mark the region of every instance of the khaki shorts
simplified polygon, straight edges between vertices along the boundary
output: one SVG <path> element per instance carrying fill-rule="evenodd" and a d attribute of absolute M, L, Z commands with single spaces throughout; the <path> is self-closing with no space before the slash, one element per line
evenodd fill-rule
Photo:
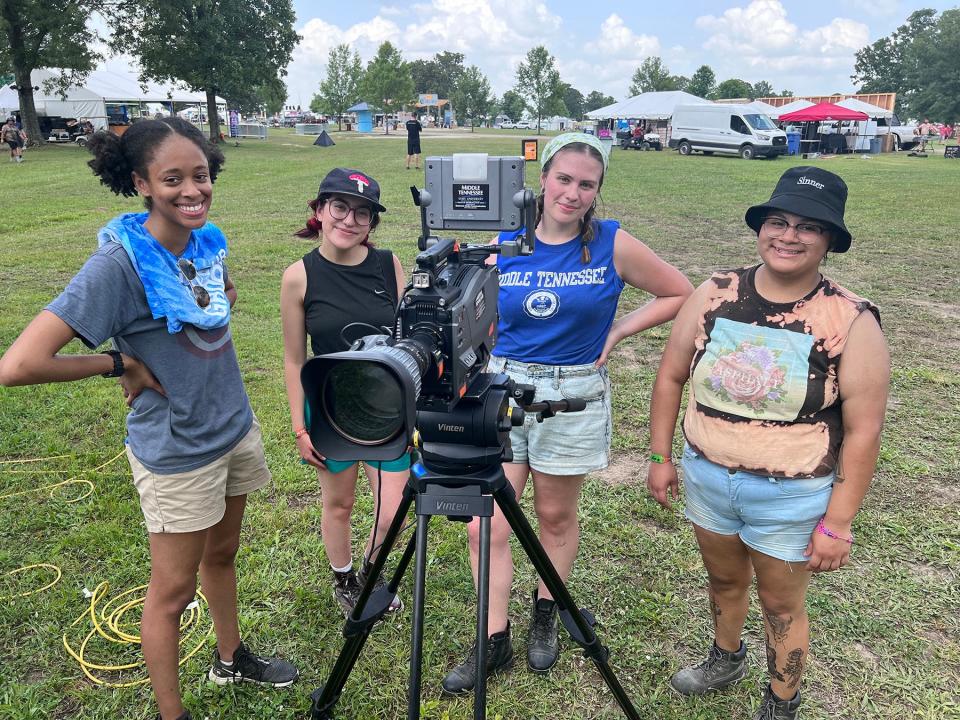
<path fill-rule="evenodd" d="M 245 495 L 270 483 L 271 476 L 266 464 L 259 422 L 255 418 L 251 429 L 234 448 L 210 464 L 187 472 L 168 474 L 157 474 L 147 468 L 133 455 L 128 445 L 126 450 L 148 532 L 153 533 L 180 533 L 204 530 L 218 523 L 224 517 L 227 497 Z"/>

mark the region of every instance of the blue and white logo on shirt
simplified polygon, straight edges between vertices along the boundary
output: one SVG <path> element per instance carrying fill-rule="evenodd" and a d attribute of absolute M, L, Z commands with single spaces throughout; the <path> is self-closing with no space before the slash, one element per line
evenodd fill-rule
<path fill-rule="evenodd" d="M 547 319 L 557 314 L 559 307 L 559 296 L 551 290 L 543 289 L 538 289 L 527 294 L 524 300 L 523 305 L 526 314 L 535 319 Z"/>

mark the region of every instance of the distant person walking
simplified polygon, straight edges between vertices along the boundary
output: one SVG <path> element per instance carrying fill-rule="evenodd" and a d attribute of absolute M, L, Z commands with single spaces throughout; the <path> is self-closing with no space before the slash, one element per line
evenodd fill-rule
<path fill-rule="evenodd" d="M 420 134 L 423 128 L 420 122 L 417 119 L 413 118 L 405 122 L 406 131 L 408 136 L 407 144 L 406 169 L 410 169 L 411 160 L 413 158 L 416 170 L 420 168 L 419 161 L 419 157 L 421 153 Z"/>
<path fill-rule="evenodd" d="M 17 128 L 14 117 L 10 116 L 2 128 L 2 139 L 8 146 L 10 150 L 10 161 L 20 163 L 23 161 L 22 153 L 22 149 L 25 143 L 26 136 L 21 130 Z"/>

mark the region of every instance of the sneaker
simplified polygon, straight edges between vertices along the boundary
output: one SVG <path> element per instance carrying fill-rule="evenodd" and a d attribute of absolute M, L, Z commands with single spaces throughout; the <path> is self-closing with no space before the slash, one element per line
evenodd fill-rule
<path fill-rule="evenodd" d="M 753 720 L 795 720 L 798 716 L 798 709 L 801 702 L 801 696 L 799 690 L 793 698 L 789 700 L 783 700 L 777 697 L 773 692 L 769 684 L 765 688 L 764 696 L 760 707 L 757 712 L 753 717 Z"/>
<path fill-rule="evenodd" d="M 487 677 L 510 667 L 513 662 L 513 652 L 509 621 L 507 629 L 489 637 L 487 643 L 487 657 L 486 661 Z M 449 695 L 456 695 L 466 693 L 473 689 L 476 681 L 476 644 L 471 649 L 464 663 L 453 668 L 444 678 L 442 682 L 442 690 Z"/>
<path fill-rule="evenodd" d="M 362 587 L 354 570 L 343 572 L 333 571 L 334 580 L 333 591 L 333 595 L 335 599 L 340 606 L 345 618 L 348 618 L 352 613 L 358 599 Z"/>
<path fill-rule="evenodd" d="M 721 650 L 714 641 L 707 659 L 698 665 L 682 669 L 672 677 L 670 684 L 676 691 L 684 695 L 699 695 L 727 687 L 743 679 L 746 674 L 746 648 L 742 640 L 738 651 L 734 653 Z"/>
<path fill-rule="evenodd" d="M 542 673 L 547 672 L 557 661 L 559 654 L 559 641 L 558 636 L 559 622 L 557 606 L 554 600 L 546 599 L 538 599 L 536 589 L 533 594 L 533 605 L 527 640 L 527 664 L 532 671 Z"/>
<path fill-rule="evenodd" d="M 295 666 L 285 660 L 277 658 L 263 658 L 251 653 L 242 642 L 233 655 L 233 664 L 229 667 L 225 666 L 220 659 L 219 651 L 215 649 L 213 663 L 208 675 L 208 679 L 219 685 L 248 682 L 282 688 L 290 686 L 298 677 L 298 672 Z"/>
<path fill-rule="evenodd" d="M 372 567 L 372 563 L 368 560 L 364 560 L 361 570 L 357 577 L 358 584 L 360 588 L 364 585 Z M 398 595 L 394 595 L 389 606 L 387 611 L 392 613 L 403 609 L 403 604 Z M 377 592 L 387 586 L 382 574 L 375 580 L 373 592 Z"/>

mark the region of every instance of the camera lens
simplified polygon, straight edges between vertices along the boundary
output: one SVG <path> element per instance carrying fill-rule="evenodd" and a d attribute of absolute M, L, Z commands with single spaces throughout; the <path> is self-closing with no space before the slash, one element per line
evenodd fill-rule
<path fill-rule="evenodd" d="M 403 429 L 403 422 L 399 410 L 402 405 L 401 387 L 397 378 L 381 364 L 367 361 L 350 361 L 340 363 L 330 371 L 322 390 L 322 407 L 328 421 L 342 437 L 361 445 L 375 445 L 387 442 L 396 437 Z"/>

